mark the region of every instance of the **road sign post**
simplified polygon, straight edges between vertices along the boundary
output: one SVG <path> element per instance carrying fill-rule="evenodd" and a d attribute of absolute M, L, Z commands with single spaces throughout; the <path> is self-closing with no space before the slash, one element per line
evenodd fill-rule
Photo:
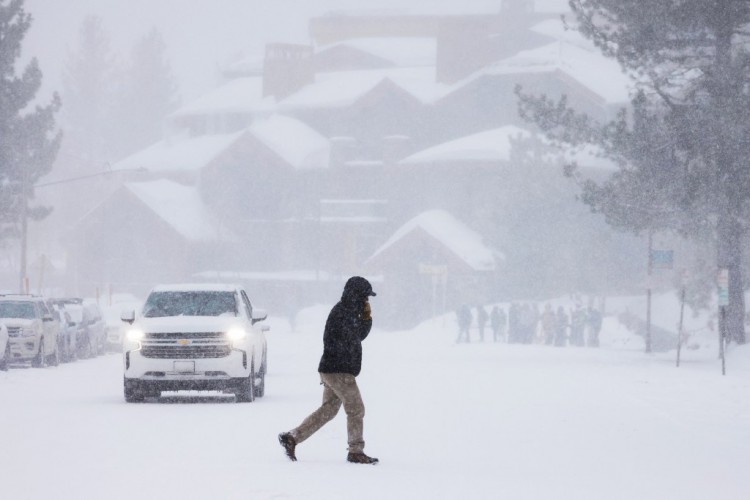
<path fill-rule="evenodd" d="M 717 281 L 718 291 L 718 303 L 720 310 L 719 341 L 719 354 L 722 365 L 722 375 L 726 374 L 725 348 L 726 332 L 726 308 L 729 304 L 729 270 L 724 268 L 719 270 L 719 273 Z"/>
<path fill-rule="evenodd" d="M 679 367 L 680 363 L 681 346 L 683 339 L 683 328 L 684 310 L 686 293 L 687 279 L 687 270 L 683 269 L 681 273 L 680 313 L 678 331 L 677 347 L 676 366 Z"/>

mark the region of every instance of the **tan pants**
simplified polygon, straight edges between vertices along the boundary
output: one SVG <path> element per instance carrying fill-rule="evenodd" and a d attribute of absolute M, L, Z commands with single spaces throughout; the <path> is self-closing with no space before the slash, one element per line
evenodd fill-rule
<path fill-rule="evenodd" d="M 306 418 L 298 427 L 291 431 L 297 443 L 303 442 L 328 422 L 334 418 L 343 404 L 347 417 L 348 444 L 350 453 L 362 453 L 364 448 L 363 431 L 363 420 L 365 413 L 365 409 L 354 375 L 342 373 L 320 373 L 321 379 L 324 389 L 321 406 Z"/>

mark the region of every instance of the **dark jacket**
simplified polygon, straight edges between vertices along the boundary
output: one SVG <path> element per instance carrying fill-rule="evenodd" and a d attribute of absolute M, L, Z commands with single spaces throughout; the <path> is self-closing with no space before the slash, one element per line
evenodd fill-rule
<path fill-rule="evenodd" d="M 319 366 L 318 371 L 322 373 L 346 373 L 356 376 L 361 372 L 362 352 L 361 342 L 369 335 L 372 324 L 372 319 L 364 319 L 365 305 L 369 296 L 374 294 L 367 281 L 361 278 L 364 283 L 348 281 L 340 301 L 334 306 L 329 314 L 325 327 L 324 336 L 324 351 Z"/>

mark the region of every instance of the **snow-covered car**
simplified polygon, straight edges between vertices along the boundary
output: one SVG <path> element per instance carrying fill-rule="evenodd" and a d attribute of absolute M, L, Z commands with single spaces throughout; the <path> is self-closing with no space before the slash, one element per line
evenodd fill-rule
<path fill-rule="evenodd" d="M 71 362 L 77 359 L 77 326 L 73 321 L 69 313 L 64 306 L 55 302 L 52 308 L 53 314 L 59 316 L 60 328 L 58 338 L 58 347 L 60 360 L 64 362 Z"/>
<path fill-rule="evenodd" d="M 84 299 L 83 304 L 83 308 L 85 313 L 86 323 L 88 334 L 95 352 L 94 355 L 103 354 L 106 350 L 106 340 L 107 328 L 99 305 L 92 300 Z"/>
<path fill-rule="evenodd" d="M 7 327 L 0 321 L 0 370 L 5 371 L 8 369 L 8 365 L 11 354 L 10 353 L 10 348 L 8 332 Z"/>
<path fill-rule="evenodd" d="M 76 357 L 82 359 L 95 357 L 99 352 L 96 333 L 91 331 L 89 327 L 91 323 L 88 312 L 79 299 L 68 299 L 64 307 L 70 318 L 70 326 L 75 332 L 75 337 L 76 341 L 75 345 Z"/>
<path fill-rule="evenodd" d="M 158 397 L 162 391 L 197 390 L 216 390 L 235 394 L 237 402 L 249 402 L 264 395 L 267 364 L 267 346 L 265 333 L 269 328 L 261 323 L 267 316 L 266 312 L 253 306 L 244 289 L 238 285 L 218 284 L 159 285 L 150 292 L 138 317 L 133 310 L 123 312 L 122 320 L 129 323 L 123 350 L 124 372 L 124 395 L 127 402 L 141 401 L 146 397 Z"/>
<path fill-rule="evenodd" d="M 57 337 L 59 333 L 59 323 L 55 321 L 43 297 L 28 295 L 5 295 L 0 297 L 0 320 L 4 323 L 8 330 L 10 346 L 11 362 L 21 362 L 30 361 L 33 367 L 57 366 L 59 360 L 59 354 L 57 342 Z"/>

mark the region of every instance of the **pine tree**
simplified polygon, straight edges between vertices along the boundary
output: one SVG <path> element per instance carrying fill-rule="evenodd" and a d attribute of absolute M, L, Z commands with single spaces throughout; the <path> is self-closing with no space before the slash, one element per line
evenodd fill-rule
<path fill-rule="evenodd" d="M 746 83 L 750 74 L 750 54 L 747 49 L 750 21 L 750 0 L 570 0 L 576 27 L 606 55 L 615 58 L 633 78 L 640 90 L 634 97 L 631 108 L 610 123 L 600 124 L 570 108 L 564 99 L 556 103 L 543 97 L 521 96 L 520 112 L 562 142 L 597 144 L 621 166 L 621 170 L 603 185 L 586 184 L 583 198 L 596 211 L 603 212 L 612 225 L 638 232 L 671 229 L 696 239 L 710 233 L 716 242 L 718 267 L 730 269 L 730 303 L 727 309 L 726 328 L 731 338 L 740 343 L 745 343 L 742 262 L 742 243 L 748 229 L 747 215 L 750 202 L 750 169 L 745 168 L 744 161 L 750 154 L 750 122 L 747 118 L 750 107 L 750 88 Z"/>
<path fill-rule="evenodd" d="M 116 97 L 117 106 L 116 113 L 120 141 L 117 149 L 123 154 L 129 154 L 146 147 L 162 138 L 162 125 L 167 115 L 176 109 L 179 103 L 176 96 L 177 88 L 170 66 L 166 58 L 166 47 L 161 35 L 156 29 L 152 30 L 137 42 L 132 50 L 128 66 L 122 74 L 121 84 Z"/>
<path fill-rule="evenodd" d="M 23 9 L 23 0 L 0 0 L 0 240 L 25 234 L 26 218 L 41 219 L 49 213 L 49 208 L 27 206 L 34 193 L 33 187 L 37 180 L 50 171 L 60 145 L 61 133 L 56 130 L 55 115 L 62 104 L 56 93 L 47 105 L 32 105 L 42 81 L 42 74 L 36 59 L 32 59 L 18 76 L 16 72 L 16 64 L 21 52 L 22 41 L 32 22 L 31 16 Z"/>
<path fill-rule="evenodd" d="M 69 176 L 86 175 L 102 171 L 107 163 L 113 160 L 112 151 L 117 140 L 115 131 L 117 127 L 114 121 L 113 105 L 118 80 L 117 57 L 111 50 L 108 36 L 103 26 L 101 19 L 95 16 L 89 16 L 84 19 L 79 32 L 79 44 L 68 56 L 63 74 L 63 96 L 65 104 L 61 118 L 66 135 L 63 145 L 63 156 L 61 166 Z"/>

